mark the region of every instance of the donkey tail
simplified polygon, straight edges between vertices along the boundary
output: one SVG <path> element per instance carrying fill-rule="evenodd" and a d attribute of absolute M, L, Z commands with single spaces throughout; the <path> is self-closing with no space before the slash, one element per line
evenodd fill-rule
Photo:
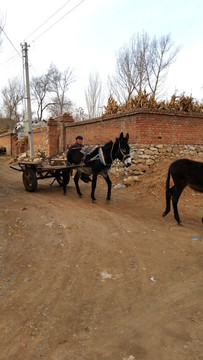
<path fill-rule="evenodd" d="M 166 181 L 166 191 L 169 191 L 170 183 L 170 175 L 171 175 L 170 171 L 170 167 L 169 166 L 168 173 Z"/>
<path fill-rule="evenodd" d="M 170 201 L 172 193 L 171 195 L 170 190 L 170 175 L 171 177 L 170 166 L 168 172 L 168 173 L 166 181 L 166 189 L 165 193 L 166 201 L 166 208 L 163 214 L 162 215 L 163 217 L 167 215 L 170 211 Z"/>

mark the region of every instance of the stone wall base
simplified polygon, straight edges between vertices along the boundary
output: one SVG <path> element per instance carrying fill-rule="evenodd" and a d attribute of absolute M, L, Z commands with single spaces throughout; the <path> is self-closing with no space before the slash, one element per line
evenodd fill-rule
<path fill-rule="evenodd" d="M 113 165 L 110 171 L 114 175 L 120 178 L 120 177 L 124 179 L 124 183 L 128 186 L 132 184 L 137 181 L 140 181 L 143 174 L 147 172 L 155 165 L 159 163 L 159 161 L 168 158 L 174 158 L 174 161 L 179 158 L 184 158 L 195 159 L 199 161 L 203 161 L 203 145 L 180 145 L 148 144 L 130 144 L 132 160 L 132 164 L 129 168 L 125 168 L 120 161 L 116 160 Z"/>

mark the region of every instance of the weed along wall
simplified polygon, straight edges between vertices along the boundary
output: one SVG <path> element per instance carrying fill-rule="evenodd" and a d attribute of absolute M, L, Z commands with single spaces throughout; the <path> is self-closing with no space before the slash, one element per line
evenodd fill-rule
<path fill-rule="evenodd" d="M 163 111 L 153 111 L 146 109 L 142 109 L 126 114 L 111 115 L 107 117 L 89 120 L 77 123 L 70 123 L 65 126 L 66 134 L 66 144 L 68 146 L 74 142 L 77 135 L 82 135 L 84 138 L 84 144 L 88 145 L 95 144 L 103 144 L 110 140 L 114 140 L 123 130 L 124 135 L 128 132 L 130 136 L 129 142 L 131 147 L 131 151 L 133 156 L 133 165 L 127 169 L 122 168 L 115 163 L 115 166 L 110 170 L 116 174 L 127 176 L 127 181 L 131 182 L 139 180 L 139 176 L 141 175 L 162 158 L 169 157 L 185 157 L 192 158 L 196 157 L 203 162 L 203 114 Z"/>

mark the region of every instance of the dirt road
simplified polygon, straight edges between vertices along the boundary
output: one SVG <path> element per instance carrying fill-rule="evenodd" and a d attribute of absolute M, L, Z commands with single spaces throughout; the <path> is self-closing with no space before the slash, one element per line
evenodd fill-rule
<path fill-rule="evenodd" d="M 50 179 L 39 182 L 38 192 L 30 193 L 25 191 L 20 173 L 9 168 L 9 158 L 1 156 L 0 164 L 0 360 L 104 360 L 199 360 L 203 359 L 202 324 L 202 259 L 203 227 L 201 223 L 203 212 L 203 196 L 186 189 L 181 197 L 179 204 L 180 213 L 184 226 L 178 227 L 171 212 L 165 219 L 161 216 L 165 206 L 164 193 L 164 186 L 169 159 L 149 174 L 144 175 L 142 182 L 125 189 L 113 189 L 111 203 L 106 205 L 106 187 L 101 179 L 96 190 L 97 204 L 92 204 L 90 200 L 90 184 L 81 184 L 84 198 L 78 198 L 71 178 L 65 197 L 61 188 L 56 184 L 50 188 Z"/>

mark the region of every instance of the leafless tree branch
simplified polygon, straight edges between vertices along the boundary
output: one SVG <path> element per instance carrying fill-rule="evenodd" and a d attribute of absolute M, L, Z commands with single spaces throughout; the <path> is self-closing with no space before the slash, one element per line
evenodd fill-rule
<path fill-rule="evenodd" d="M 118 52 L 116 56 L 116 68 L 115 75 L 108 78 L 109 87 L 109 91 L 115 98 L 121 104 L 129 100 L 133 96 L 145 91 L 154 97 L 158 96 L 163 85 L 170 66 L 175 60 L 180 49 L 179 47 L 175 47 L 171 39 L 170 34 L 165 35 L 158 39 L 155 36 L 152 40 L 147 33 L 143 32 L 142 34 L 133 35 L 129 43 L 124 45 Z"/>

